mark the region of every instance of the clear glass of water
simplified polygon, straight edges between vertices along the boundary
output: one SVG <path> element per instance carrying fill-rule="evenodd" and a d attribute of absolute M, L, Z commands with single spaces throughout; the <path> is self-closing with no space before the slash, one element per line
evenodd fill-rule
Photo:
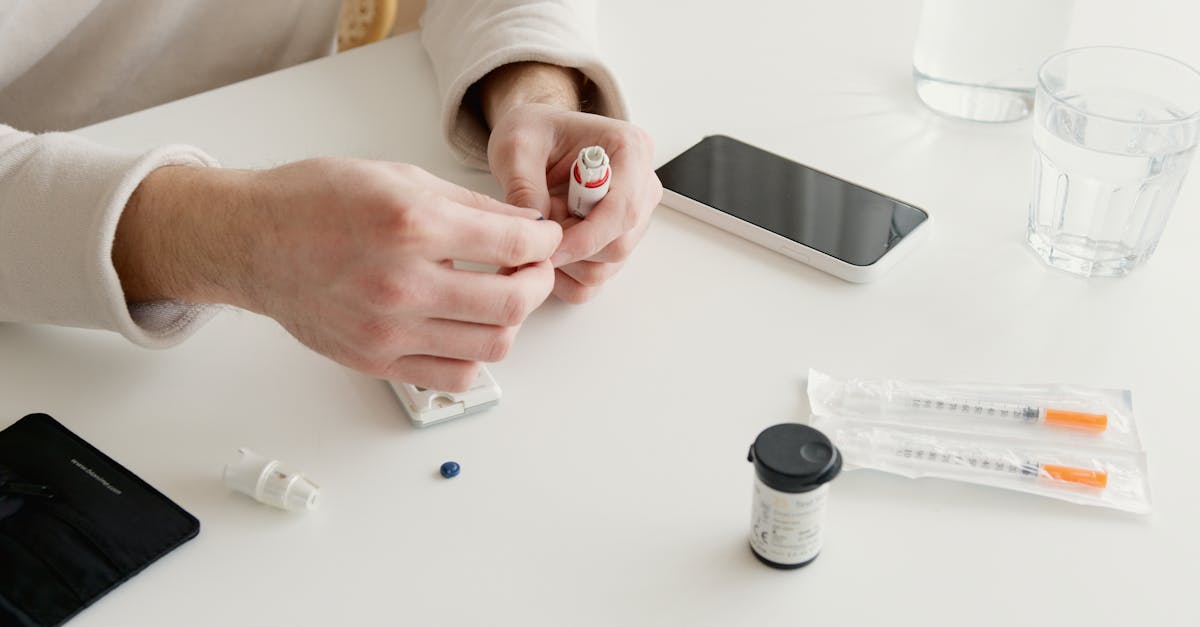
<path fill-rule="evenodd" d="M 1142 50 L 1114 47 L 1093 47 L 1063 51 L 1048 58 L 1039 69 L 1033 125 L 1034 148 L 1033 189 L 1029 212 L 1028 243 L 1048 265 L 1084 276 L 1122 276 L 1153 255 L 1195 151 L 1200 125 L 1200 72 L 1177 60 Z"/>
<path fill-rule="evenodd" d="M 1025 118 L 1032 110 L 1038 67 L 1044 59 L 1060 49 L 1068 29 L 1073 8 L 1072 0 L 924 0 L 913 55 L 914 90 L 925 105 L 942 114 L 976 121 L 1005 122 Z"/>

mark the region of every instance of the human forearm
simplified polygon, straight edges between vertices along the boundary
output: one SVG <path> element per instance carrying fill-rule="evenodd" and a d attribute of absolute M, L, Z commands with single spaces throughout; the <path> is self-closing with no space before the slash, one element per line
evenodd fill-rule
<path fill-rule="evenodd" d="M 110 257 L 119 218 L 131 193 L 150 172 L 171 165 L 215 165 L 214 161 L 198 149 L 179 145 L 158 147 L 141 153 L 101 146 L 67 133 L 29 134 L 0 125 L 0 240 L 0 319 L 113 330 L 146 347 L 165 347 L 178 343 L 206 319 L 208 311 L 201 307 L 163 303 L 154 306 L 152 311 L 128 307 Z"/>
<path fill-rule="evenodd" d="M 238 289 L 246 262 L 248 229 L 239 223 L 245 214 L 236 210 L 247 202 L 252 174 L 245 171 L 177 166 L 160 168 L 144 178 L 127 203 L 118 225 L 111 255 L 128 303 L 164 300 L 177 300 L 196 303 L 221 303 L 245 306 Z"/>
<path fill-rule="evenodd" d="M 272 317 L 304 344 L 341 363 L 371 375 L 449 391 L 466 389 L 481 362 L 502 359 L 525 317 L 543 301 L 552 288 L 555 272 L 547 260 L 562 237 L 558 223 L 536 220 L 536 212 L 507 205 L 439 179 L 412 165 L 349 159 L 311 159 L 268 170 L 246 171 L 192 168 L 161 168 L 145 178 L 126 208 L 117 233 L 113 259 L 129 302 L 170 300 L 230 304 Z M 457 260 L 520 269 L 510 274 L 488 274 L 455 269 L 449 262 Z"/>
<path fill-rule="evenodd" d="M 536 62 L 519 62 L 502 66 L 492 71 L 480 81 L 479 88 L 482 112 L 488 128 L 494 128 L 506 113 L 521 105 L 533 103 L 544 104 L 567 110 L 581 111 L 583 101 L 584 77 L 577 69 Z"/>
<path fill-rule="evenodd" d="M 437 82 L 442 109 L 441 122 L 448 146 L 465 162 L 476 167 L 488 167 L 486 156 L 489 132 L 497 123 L 487 124 L 478 99 L 481 82 L 494 71 L 529 62 L 574 69 L 570 73 L 586 77 L 586 111 L 617 119 L 627 119 L 628 112 L 612 71 L 602 60 L 597 49 L 596 15 L 597 3 L 592 0 L 429 0 L 422 19 L 421 40 L 429 55 Z M 571 108 L 578 110 L 579 104 L 571 103 Z"/>

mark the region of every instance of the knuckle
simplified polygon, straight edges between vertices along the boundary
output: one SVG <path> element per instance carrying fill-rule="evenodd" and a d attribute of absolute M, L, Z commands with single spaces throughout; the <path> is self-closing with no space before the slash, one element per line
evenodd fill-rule
<path fill-rule="evenodd" d="M 355 331 L 355 335 L 360 346 L 365 350 L 384 344 L 388 336 L 387 330 L 377 323 L 375 319 L 369 319 L 359 322 Z"/>
<path fill-rule="evenodd" d="M 520 207 L 533 208 L 533 200 L 537 197 L 538 186 L 533 180 L 525 176 L 519 175 L 515 175 L 506 182 L 506 203 Z"/>
<path fill-rule="evenodd" d="M 396 376 L 393 360 L 378 357 L 358 356 L 344 361 L 345 365 L 363 373 L 377 378 L 386 379 L 390 379 Z"/>
<path fill-rule="evenodd" d="M 624 236 L 614 241 L 607 246 L 604 251 L 605 255 L 608 260 L 617 262 L 626 260 L 632 253 L 634 246 L 633 236 Z"/>
<path fill-rule="evenodd" d="M 611 243 L 610 235 L 601 233 L 596 233 L 591 239 L 591 241 L 584 259 L 590 258 L 602 251 L 607 245 Z"/>
<path fill-rule="evenodd" d="M 540 305 L 549 296 L 553 290 L 557 280 L 557 276 L 563 272 L 559 269 L 554 269 L 547 264 L 545 272 L 537 279 L 538 283 L 537 296 L 536 304 Z"/>
<path fill-rule="evenodd" d="M 520 132 L 515 132 L 518 119 L 512 116 L 505 116 L 498 127 L 491 133 L 488 149 L 489 156 L 495 155 L 496 157 L 505 158 L 520 154 L 530 148 L 532 142 Z"/>
<path fill-rule="evenodd" d="M 626 124 L 622 126 L 622 138 L 625 145 L 632 146 L 639 146 L 643 140 L 641 129 L 631 124 Z"/>
<path fill-rule="evenodd" d="M 422 304 L 423 300 L 422 292 L 409 282 L 399 280 L 394 277 L 384 275 L 368 283 L 367 302 L 375 308 L 387 311 L 416 309 Z"/>
<path fill-rule="evenodd" d="M 592 296 L 596 288 L 584 286 L 580 284 L 566 286 L 557 293 L 561 300 L 570 304 L 582 304 L 588 301 Z"/>
<path fill-rule="evenodd" d="M 486 207 L 488 203 L 495 202 L 492 198 L 475 190 L 467 188 L 462 188 L 465 192 L 467 199 L 467 204 L 472 207 Z"/>
<path fill-rule="evenodd" d="M 444 374 L 441 378 L 442 382 L 438 384 L 437 389 L 442 389 L 451 392 L 461 392 L 467 390 L 476 378 L 481 365 L 475 362 L 467 362 L 460 364 L 455 364 L 447 366 Z"/>
<path fill-rule="evenodd" d="M 410 163 L 395 163 L 392 167 L 395 174 L 405 178 L 419 178 L 428 174 L 423 168 Z"/>
<path fill-rule="evenodd" d="M 590 288 L 598 287 L 607 281 L 615 272 L 615 264 L 603 263 L 592 263 L 585 266 L 586 270 L 582 271 L 576 280 L 585 287 Z"/>
<path fill-rule="evenodd" d="M 506 231 L 501 237 L 499 244 L 499 249 L 503 259 L 508 260 L 510 264 L 518 264 L 527 261 L 532 251 L 532 246 L 522 235 L 520 231 L 516 227 Z"/>
<path fill-rule="evenodd" d="M 505 142 L 509 150 L 515 154 L 519 154 L 533 148 L 535 144 L 534 138 L 530 133 L 524 132 L 512 132 L 506 136 Z M 511 116 L 505 116 L 510 118 L 514 130 L 526 123 L 528 117 L 527 112 L 521 112 L 521 115 Z"/>
<path fill-rule="evenodd" d="M 524 293 L 517 291 L 513 291 L 507 295 L 502 303 L 498 313 L 500 324 L 509 327 L 516 326 L 522 323 L 529 313 L 531 309 L 528 298 Z"/>
<path fill-rule="evenodd" d="M 384 354 L 389 352 L 388 348 L 395 344 L 398 338 L 399 334 L 393 325 L 388 324 L 379 318 L 369 318 L 359 323 L 355 334 L 359 341 L 361 352 L 367 354 Z"/>
<path fill-rule="evenodd" d="M 616 145 L 637 149 L 639 152 L 649 146 L 650 139 L 649 135 L 644 129 L 629 123 L 622 123 L 615 131 L 612 140 Z"/>
<path fill-rule="evenodd" d="M 487 362 L 497 362 L 503 360 L 508 354 L 514 344 L 515 336 L 515 327 L 508 327 L 494 331 L 483 348 L 481 359 Z"/>
<path fill-rule="evenodd" d="M 648 131 L 641 127 L 635 126 L 635 138 L 638 144 L 647 152 L 651 154 L 653 153 L 655 147 L 653 137 Z"/>
<path fill-rule="evenodd" d="M 421 230 L 424 226 L 424 222 L 419 217 L 419 212 L 415 211 L 406 203 L 397 198 L 382 205 L 381 209 L 382 215 L 382 227 L 381 232 L 390 239 L 401 238 L 405 239 L 419 236 Z"/>
<path fill-rule="evenodd" d="M 501 257 L 511 264 L 525 263 L 532 247 L 516 225 L 511 225 L 500 234 L 496 245 Z"/>
<path fill-rule="evenodd" d="M 596 287 L 600 285 L 604 282 L 604 278 L 601 273 L 593 269 L 589 269 L 588 271 L 582 272 L 576 277 L 577 282 L 587 288 Z"/>
<path fill-rule="evenodd" d="M 622 226 L 625 233 L 633 230 L 640 224 L 641 218 L 641 213 L 636 207 L 631 204 L 627 204 L 624 210 L 624 214 L 622 217 Z"/>

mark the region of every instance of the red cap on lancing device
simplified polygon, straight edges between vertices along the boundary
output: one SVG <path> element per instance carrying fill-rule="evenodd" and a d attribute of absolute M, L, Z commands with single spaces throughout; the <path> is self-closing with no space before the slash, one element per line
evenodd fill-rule
<path fill-rule="evenodd" d="M 576 181 L 588 188 L 597 188 L 605 185 L 608 181 L 611 169 L 607 167 L 604 168 L 602 178 L 591 181 L 584 181 L 580 170 L 580 163 L 577 161 L 574 165 L 574 177 Z"/>

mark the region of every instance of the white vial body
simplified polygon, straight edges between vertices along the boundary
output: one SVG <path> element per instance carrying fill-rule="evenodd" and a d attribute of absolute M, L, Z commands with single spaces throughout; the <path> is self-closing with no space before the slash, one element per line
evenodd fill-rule
<path fill-rule="evenodd" d="M 756 476 L 753 487 L 753 503 L 750 542 L 752 548 L 760 557 L 780 565 L 789 566 L 799 565 L 816 558 L 822 547 L 825 512 L 829 484 L 824 484 L 808 492 L 792 493 L 775 490 L 766 485 Z"/>
<path fill-rule="evenodd" d="M 585 219 L 595 206 L 608 192 L 611 180 L 611 170 L 608 156 L 601 146 L 591 146 L 581 150 L 571 169 L 568 193 L 568 210 L 577 217 Z"/>

